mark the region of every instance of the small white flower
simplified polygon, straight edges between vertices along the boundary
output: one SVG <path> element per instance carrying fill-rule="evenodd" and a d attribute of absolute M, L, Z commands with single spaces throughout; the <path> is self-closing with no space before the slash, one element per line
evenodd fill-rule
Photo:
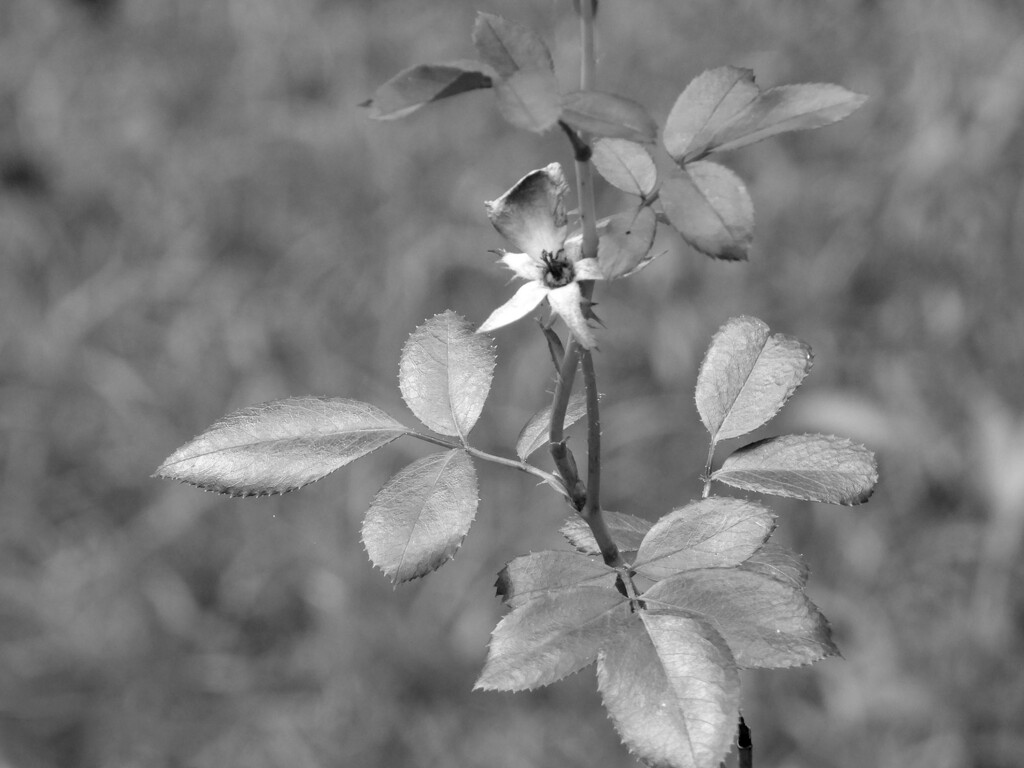
<path fill-rule="evenodd" d="M 566 244 L 567 224 L 564 197 L 568 189 L 561 167 L 557 162 L 529 173 L 498 199 L 486 203 L 487 213 L 493 225 L 519 252 L 505 252 L 500 260 L 519 277 L 528 281 L 504 304 L 493 312 L 477 331 L 491 331 L 509 324 L 531 312 L 546 298 L 552 310 L 564 320 L 581 345 L 589 349 L 595 346 L 596 341 L 585 317 L 579 281 L 605 279 L 595 258 L 581 259 L 579 238 L 575 238 Z"/>

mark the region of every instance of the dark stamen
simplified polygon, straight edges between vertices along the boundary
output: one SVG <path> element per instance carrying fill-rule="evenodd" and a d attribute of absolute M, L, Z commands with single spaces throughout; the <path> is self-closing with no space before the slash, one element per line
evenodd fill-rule
<path fill-rule="evenodd" d="M 545 285 L 551 288 L 561 287 L 567 285 L 573 281 L 575 276 L 573 265 L 566 257 L 563 249 L 554 254 L 547 251 L 542 252 L 542 260 L 545 266 L 543 277 Z"/>

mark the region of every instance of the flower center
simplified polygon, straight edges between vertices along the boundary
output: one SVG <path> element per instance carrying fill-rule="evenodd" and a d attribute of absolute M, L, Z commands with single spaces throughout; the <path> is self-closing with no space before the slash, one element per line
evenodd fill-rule
<path fill-rule="evenodd" d="M 564 249 L 560 249 L 557 253 L 553 254 L 547 251 L 542 251 L 542 261 L 544 266 L 543 279 L 544 284 L 550 288 L 562 287 L 574 281 L 575 275 L 572 262 L 566 257 Z"/>

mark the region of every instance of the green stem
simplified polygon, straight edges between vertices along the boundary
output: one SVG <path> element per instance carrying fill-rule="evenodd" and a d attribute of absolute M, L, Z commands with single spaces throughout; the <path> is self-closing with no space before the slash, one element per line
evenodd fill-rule
<path fill-rule="evenodd" d="M 621 556 L 604 520 L 600 504 L 600 475 L 601 469 L 600 422 L 596 376 L 591 353 L 581 348 L 576 338 L 570 336 L 560 368 L 553 398 L 549 448 L 556 466 L 574 506 L 589 526 L 608 565 L 617 566 L 622 564 Z M 589 161 L 589 137 L 585 134 L 576 134 L 569 126 L 562 125 L 573 146 L 582 237 L 581 258 L 597 258 L 598 241 L 592 167 Z M 582 356 L 587 398 L 588 432 L 588 477 L 586 486 L 581 482 L 575 462 L 564 440 L 564 420 L 575 374 Z M 580 3 L 581 57 L 580 90 L 593 90 L 595 81 L 596 67 L 594 51 L 594 4 L 586 0 Z M 592 280 L 580 283 L 582 300 L 588 304 L 592 299 L 594 287 Z"/>
<path fill-rule="evenodd" d="M 450 449 L 462 449 L 471 455 L 489 462 L 516 469 L 539 478 L 562 495 L 569 498 L 568 492 L 558 477 L 528 463 L 488 453 L 467 444 L 454 442 L 431 435 L 417 432 L 408 432 L 409 436 L 414 437 L 428 443 Z"/>
<path fill-rule="evenodd" d="M 570 500 L 576 510 L 581 512 L 586 502 L 586 489 L 579 477 L 575 462 L 564 438 L 564 425 L 568 403 L 579 361 L 580 348 L 575 338 L 571 334 L 558 372 L 552 404 L 552 414 L 549 429 L 549 449 L 556 467 L 568 494 Z"/>
<path fill-rule="evenodd" d="M 706 499 L 710 494 L 712 480 L 711 479 L 713 457 L 714 455 L 715 444 L 713 441 L 709 446 L 709 448 L 704 471 L 702 478 L 703 482 L 702 499 Z"/>

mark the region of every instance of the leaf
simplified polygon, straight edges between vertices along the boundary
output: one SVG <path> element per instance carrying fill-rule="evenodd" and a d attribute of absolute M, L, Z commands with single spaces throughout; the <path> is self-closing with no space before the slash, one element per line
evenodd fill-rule
<path fill-rule="evenodd" d="M 411 334 L 403 349 L 400 364 L 399 384 L 404 399 L 414 414 L 429 428 L 444 435 L 465 437 L 476 423 L 491 385 L 496 357 L 491 341 L 486 337 L 474 333 L 468 321 L 449 310 L 428 320 Z"/>
<path fill-rule="evenodd" d="M 561 113 L 562 101 L 554 75 L 549 71 L 524 70 L 515 73 L 496 84 L 495 89 L 499 110 L 508 122 L 517 127 L 541 134 L 556 123 Z"/>
<path fill-rule="evenodd" d="M 819 128 L 832 124 L 846 117 L 865 103 L 867 96 L 855 93 L 835 84 L 810 83 L 778 86 L 767 90 L 719 136 L 716 151 L 726 151 L 736 149 L 784 132 Z"/>
<path fill-rule="evenodd" d="M 809 664 L 827 656 L 838 654 L 827 620 L 801 590 L 771 577 L 741 569 L 714 568 L 686 572 L 657 582 L 642 595 L 648 609 L 669 608 L 699 617 L 713 627 L 724 639 L 740 667 L 780 668 Z"/>
<path fill-rule="evenodd" d="M 532 30 L 527 27 L 511 22 L 497 15 L 479 12 L 477 16 L 472 34 L 472 41 L 482 59 L 492 66 L 502 78 L 507 78 L 519 71 L 540 71 L 553 72 L 553 63 L 550 52 L 541 38 Z"/>
<path fill-rule="evenodd" d="M 485 666 L 474 688 L 488 690 L 521 691 L 552 683 L 593 663 L 599 654 L 636 615 L 630 613 L 628 600 L 614 589 L 582 586 L 575 589 L 540 596 L 515 608 L 499 622 L 493 633 Z"/>
<path fill-rule="evenodd" d="M 802 556 L 782 546 L 769 541 L 759 550 L 741 564 L 740 568 L 771 577 L 796 588 L 801 589 L 806 585 L 808 578 L 808 568 Z"/>
<path fill-rule="evenodd" d="M 403 582 L 422 576 L 436 569 L 452 558 L 460 546 L 475 516 L 478 504 L 476 471 L 468 454 L 460 448 L 415 460 L 389 479 L 374 498 L 362 526 L 362 539 L 371 561 L 396 583 Z"/>
<path fill-rule="evenodd" d="M 603 516 L 607 527 L 620 552 L 637 551 L 643 538 L 653 525 L 650 521 L 627 513 L 603 510 Z M 574 514 L 566 520 L 560 531 L 571 544 L 581 552 L 592 555 L 600 555 L 601 551 L 587 523 L 578 515 Z"/>
<path fill-rule="evenodd" d="M 711 497 L 691 503 L 664 516 L 653 525 L 640 544 L 634 566 L 636 570 L 654 579 L 666 578 L 681 571 L 711 567 L 728 567 L 738 565 L 759 549 L 769 537 L 774 527 L 774 516 L 769 510 L 754 502 L 728 497 Z"/>
<path fill-rule="evenodd" d="M 822 127 L 843 119 L 863 104 L 867 97 L 833 84 L 803 84 L 779 86 L 762 91 L 755 85 L 752 70 L 732 67 L 721 67 L 701 74 L 691 82 L 677 100 L 667 119 L 664 132 L 664 143 L 670 155 L 681 165 L 691 163 L 714 152 L 733 150 L 784 132 Z"/>
<path fill-rule="evenodd" d="M 597 170 L 606 181 L 623 191 L 642 197 L 652 194 L 657 182 L 657 170 L 654 162 L 647 150 L 639 144 L 622 139 L 602 138 L 593 143 L 592 162 Z"/>
<path fill-rule="evenodd" d="M 495 585 L 499 596 L 511 606 L 515 607 L 538 597 L 579 586 L 600 586 L 614 590 L 618 572 L 608 566 L 599 558 L 574 552 L 556 551 L 542 551 L 513 559 L 500 572 Z"/>
<path fill-rule="evenodd" d="M 755 442 L 739 449 L 725 460 L 720 469 L 712 474 L 712 479 L 746 490 L 799 499 L 846 505 L 856 505 L 869 499 L 878 478 L 877 466 L 873 453 L 863 446 L 844 438 L 812 434 L 777 436 Z"/>
<path fill-rule="evenodd" d="M 651 259 L 650 254 L 656 232 L 657 220 L 654 211 L 647 205 L 633 212 L 623 212 L 610 217 L 600 234 L 598 246 L 598 262 L 603 273 L 608 280 L 629 276 L 647 265 Z"/>
<path fill-rule="evenodd" d="M 737 722 L 740 692 L 738 672 L 726 643 L 710 626 L 693 618 L 641 611 L 644 631 L 637 627 L 625 633 L 599 657 L 597 667 L 599 687 L 604 704 L 625 744 L 635 756 L 652 766 L 679 768 L 716 768 L 731 746 Z"/>
<path fill-rule="evenodd" d="M 575 91 L 564 96 L 561 119 L 575 129 L 597 136 L 624 139 L 645 143 L 653 143 L 657 137 L 657 124 L 643 106 L 631 100 L 611 94 L 597 91 Z"/>
<path fill-rule="evenodd" d="M 165 460 L 154 474 L 159 477 L 184 481 L 203 489 L 235 496 L 254 496 L 284 493 L 307 485 L 409 432 L 407 428 L 373 405 L 354 400 L 305 396 L 285 399 L 246 407 L 225 416 Z"/>
<path fill-rule="evenodd" d="M 690 82 L 676 101 L 665 123 L 663 141 L 668 152 L 678 163 L 686 163 L 704 156 L 709 153 L 721 131 L 740 115 L 760 96 L 760 90 L 755 84 L 752 70 L 726 66 L 703 72 Z"/>
<path fill-rule="evenodd" d="M 553 405 L 549 403 L 533 415 L 523 427 L 517 439 L 516 453 L 523 462 L 538 449 L 548 443 L 548 438 Z M 581 392 L 571 395 L 567 406 L 564 427 L 567 428 L 581 419 L 586 413 L 586 398 Z"/>
<path fill-rule="evenodd" d="M 370 117 L 379 120 L 389 120 L 404 117 L 426 104 L 473 90 L 492 87 L 496 75 L 485 63 L 470 61 L 459 61 L 441 64 L 416 65 L 402 71 L 377 88 L 372 98 L 360 105 L 370 109 Z"/>
<path fill-rule="evenodd" d="M 672 225 L 690 245 L 705 255 L 726 260 L 746 260 L 753 236 L 754 218 L 753 205 L 745 186 L 737 175 L 723 166 L 705 161 L 689 163 L 684 169 L 676 169 L 662 184 L 660 196 L 665 214 Z"/>
<path fill-rule="evenodd" d="M 701 419 L 711 436 L 712 444 L 748 433 L 768 422 L 782 407 L 807 375 L 812 365 L 812 354 L 809 346 L 797 339 L 779 334 L 770 335 L 768 326 L 757 318 L 743 316 L 730 319 L 715 335 L 699 369 L 696 391 L 696 403 Z"/>

